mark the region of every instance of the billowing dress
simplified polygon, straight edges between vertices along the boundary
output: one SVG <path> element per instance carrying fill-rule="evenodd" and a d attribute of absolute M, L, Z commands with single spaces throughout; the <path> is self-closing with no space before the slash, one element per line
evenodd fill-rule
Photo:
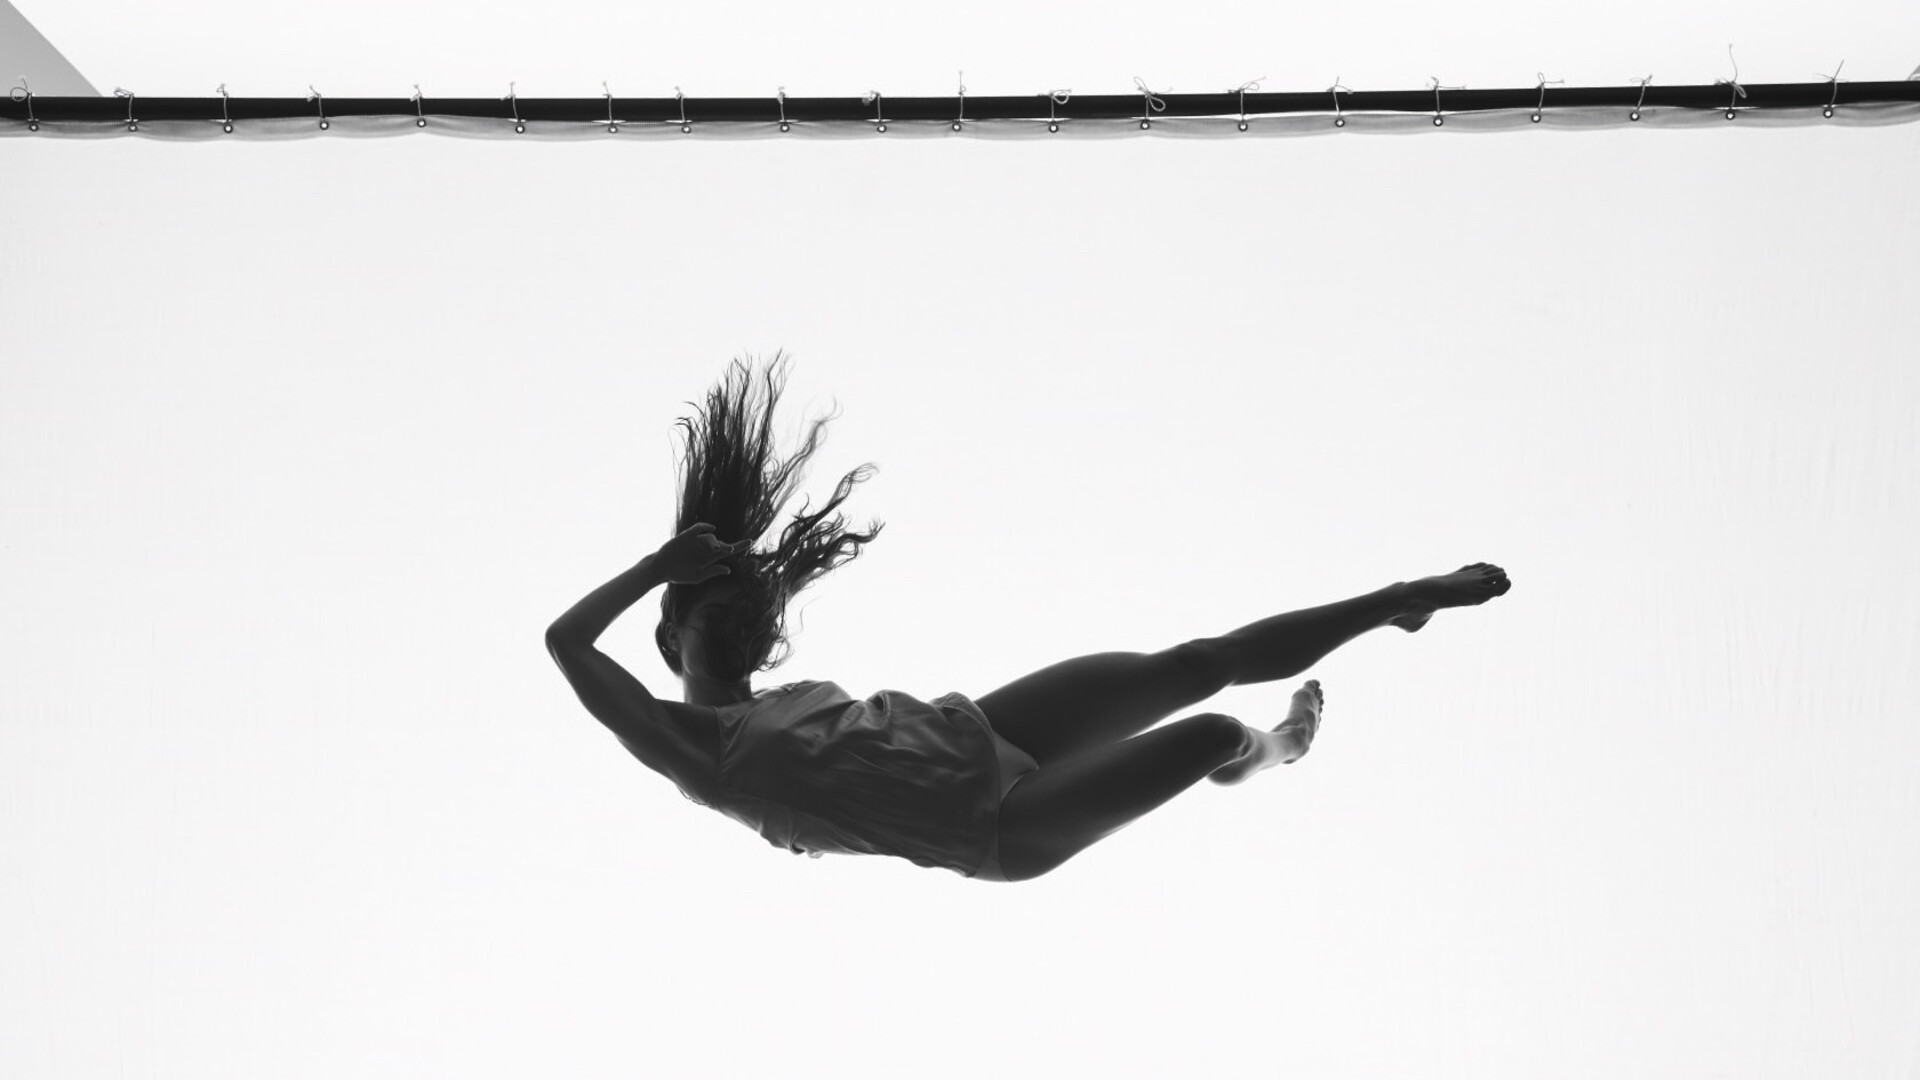
<path fill-rule="evenodd" d="M 1038 767 L 1031 757 L 995 733 L 982 710 L 966 696 L 952 692 L 926 702 L 897 691 L 881 691 L 858 701 L 833 682 L 805 681 L 763 692 L 750 701 L 719 708 L 721 746 L 716 799 L 706 805 L 752 829 L 776 847 L 817 857 L 826 853 L 888 855 L 986 880 L 1005 880 L 998 863 L 998 822 L 1000 801 L 1020 776 Z"/>

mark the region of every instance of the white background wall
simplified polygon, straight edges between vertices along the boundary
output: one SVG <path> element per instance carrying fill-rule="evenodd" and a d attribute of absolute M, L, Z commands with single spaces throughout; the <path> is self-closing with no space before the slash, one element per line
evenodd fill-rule
<path fill-rule="evenodd" d="M 1920 1073 L 1920 789 L 1915 782 L 1919 580 L 1904 552 L 1920 520 L 1920 376 L 1914 371 L 1920 128 L 1743 125 L 1271 140 L 685 142 L 8 140 L 0 144 L 0 867 L 0 1076 L 774 1076 L 1909 1077 Z M 1513 593 L 1409 635 L 1380 631 L 1321 665 L 1330 711 L 1312 756 L 1233 790 L 1203 785 L 1043 880 L 997 887 L 892 860 L 794 859 L 674 793 L 580 710 L 538 640 L 566 605 L 664 540 L 672 514 L 672 423 L 736 354 L 795 354 L 788 418 L 840 404 L 811 491 L 869 459 L 882 469 L 847 508 L 888 522 L 883 540 L 808 596 L 792 662 L 763 678 L 973 694 L 1079 652 L 1151 648 L 1482 559 L 1510 568 Z M 1530 85 L 1535 70 L 1581 82 L 1711 82 L 1734 40 L 1748 81 L 1904 76 L 1918 28 L 1912 11 L 1846 18 L 1747 5 L 1551 19 L 1525 7 L 1250 14 L 1198 4 L 1128 22 L 1102 9 L 812 9 L 724 20 L 697 8 L 200 5 L 152 7 L 21 8 L 97 85 L 263 94 L 428 92 L 553 94 L 711 92 L 944 91 L 942 68 L 969 68 L 969 92 L 1126 92 L 1135 73 L 1180 92 L 1275 74 L 1268 86 Z M 658 692 L 674 689 L 650 645 L 651 600 L 606 640 Z M 1291 685 L 1234 688 L 1208 707 L 1271 724 Z"/>

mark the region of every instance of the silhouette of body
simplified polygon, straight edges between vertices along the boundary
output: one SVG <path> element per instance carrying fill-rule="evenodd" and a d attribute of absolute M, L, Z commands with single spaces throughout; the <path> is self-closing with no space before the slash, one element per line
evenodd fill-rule
<path fill-rule="evenodd" d="M 952 693 L 927 701 L 891 690 L 857 701 L 832 682 L 801 682 L 754 694 L 749 675 L 772 665 L 785 605 L 800 588 L 853 556 L 880 531 L 848 533 L 841 518 L 826 519 L 870 468 L 850 472 L 820 512 L 798 515 L 772 552 L 754 553 L 815 447 L 826 419 L 816 421 L 803 451 L 783 462 L 768 452 L 771 413 L 781 385 L 770 369 L 761 398 L 750 393 L 751 370 L 737 363 L 730 379 L 710 393 L 704 423 L 688 420 L 687 474 L 676 534 L 664 546 L 581 600 L 547 630 L 547 647 L 585 706 L 642 762 L 669 778 L 690 798 L 734 818 L 788 851 L 892 855 L 984 880 L 1022 881 L 1043 875 L 1205 778 L 1230 785 L 1306 754 L 1317 731 L 1326 699 L 1314 679 L 1293 693 L 1286 719 L 1266 730 L 1214 712 L 1157 724 L 1230 686 L 1293 679 L 1344 643 L 1383 625 L 1416 632 L 1440 609 L 1482 604 L 1511 588 L 1502 568 L 1479 562 L 1442 575 L 1397 582 L 1363 596 L 1266 618 L 1220 635 L 1190 639 L 1154 653 L 1104 652 L 1053 664 L 976 699 Z M 607 626 L 642 596 L 668 585 L 656 641 L 682 683 L 684 702 L 659 699 L 594 645 Z"/>

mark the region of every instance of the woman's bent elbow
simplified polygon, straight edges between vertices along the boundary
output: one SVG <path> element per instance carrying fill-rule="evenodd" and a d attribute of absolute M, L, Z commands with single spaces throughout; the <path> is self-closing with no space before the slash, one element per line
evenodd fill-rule
<path fill-rule="evenodd" d="M 546 649 L 550 657 L 564 666 L 566 658 L 578 651 L 580 644 L 578 636 L 571 633 L 562 621 L 557 621 L 546 629 L 544 641 Z"/>

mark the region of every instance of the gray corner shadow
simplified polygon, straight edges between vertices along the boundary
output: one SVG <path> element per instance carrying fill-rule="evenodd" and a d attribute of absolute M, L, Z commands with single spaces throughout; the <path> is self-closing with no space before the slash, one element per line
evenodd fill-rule
<path fill-rule="evenodd" d="M 10 85 L 30 92 L 42 96 L 100 96 L 98 90 L 7 0 L 0 0 L 0 76 L 14 80 Z"/>

